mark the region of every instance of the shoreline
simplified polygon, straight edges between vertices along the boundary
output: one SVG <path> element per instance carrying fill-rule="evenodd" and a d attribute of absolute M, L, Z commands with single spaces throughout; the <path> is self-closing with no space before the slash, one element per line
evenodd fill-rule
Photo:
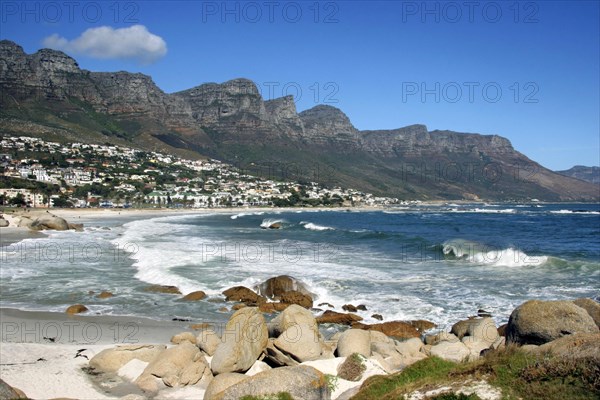
<path fill-rule="evenodd" d="M 0 307 L 0 319 L 2 323 L 2 330 L 1 343 L 15 343 L 46 344 L 53 343 L 57 345 L 110 345 L 148 343 L 168 343 L 173 335 L 186 330 L 192 331 L 190 325 L 195 321 L 173 321 L 159 320 L 138 316 L 79 314 L 70 315 L 62 312 L 22 310 L 16 308 Z"/>
<path fill-rule="evenodd" d="M 160 321 L 142 317 L 133 317 L 106 315 L 69 315 L 65 313 L 40 311 L 26 311 L 10 308 L 0 308 L 0 318 L 2 329 L 2 335 L 0 343 L 2 354 L 0 365 L 0 378 L 12 386 L 23 390 L 29 398 L 51 398 L 106 399 L 118 398 L 114 392 L 103 393 L 98 386 L 82 368 L 88 367 L 89 359 L 103 350 L 122 345 L 152 344 L 171 345 L 171 337 L 184 331 L 195 332 L 190 327 L 191 322 Z"/>

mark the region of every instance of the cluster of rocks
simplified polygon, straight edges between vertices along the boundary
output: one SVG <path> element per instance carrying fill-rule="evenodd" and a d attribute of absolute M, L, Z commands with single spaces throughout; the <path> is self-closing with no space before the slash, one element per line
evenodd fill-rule
<path fill-rule="evenodd" d="M 290 305 L 268 323 L 257 306 L 247 306 L 233 313 L 220 336 L 214 329 L 203 328 L 198 335 L 184 331 L 171 339 L 174 346 L 154 345 L 127 345 L 105 350 L 90 359 L 90 366 L 99 371 L 116 374 L 137 386 L 145 397 L 185 388 L 187 394 L 206 399 L 236 399 L 246 396 L 265 396 L 285 392 L 298 399 L 351 398 L 368 376 L 394 373 L 431 355 L 455 362 L 476 360 L 487 352 L 502 348 L 508 343 L 520 345 L 527 351 L 550 351 L 556 354 L 573 355 L 574 349 L 586 355 L 600 352 L 600 304 L 588 298 L 574 301 L 528 301 L 513 311 L 507 325 L 498 328 L 491 317 L 472 317 L 454 324 L 449 332 L 415 335 L 404 329 L 383 331 L 382 324 L 370 325 L 379 328 L 351 327 L 326 339 L 320 331 L 318 319 L 307 309 L 295 304 Z M 406 326 L 416 327 L 405 321 Z"/>
<path fill-rule="evenodd" d="M 208 399 L 235 399 L 245 396 L 265 396 L 287 391 L 293 398 L 310 399 L 351 398 L 368 376 L 394 373 L 422 359 L 433 356 L 456 362 L 471 361 L 513 343 L 528 351 L 551 351 L 571 354 L 576 347 L 581 354 L 600 353 L 600 304 L 590 298 L 571 301 L 528 301 L 513 311 L 507 324 L 497 327 L 490 314 L 483 312 L 455 323 L 449 331 L 435 330 L 436 325 L 426 320 L 403 321 L 388 321 L 375 324 L 364 324 L 360 315 L 313 308 L 313 294 L 300 282 L 288 275 L 270 279 L 252 289 L 239 286 L 222 292 L 227 300 L 237 302 L 232 308 L 234 312 L 222 330 L 212 329 L 207 323 L 196 326 L 201 332 L 183 332 L 171 338 L 172 346 L 148 344 L 120 346 L 102 351 L 90 360 L 90 367 L 99 372 L 119 377 L 137 389 L 142 396 L 167 395 L 172 391 L 185 390 L 185 396 Z M 338 332 L 326 338 L 319 328 L 324 324 L 337 324 Z M 176 287 L 154 286 L 147 290 L 181 295 Z M 202 292 L 193 292 L 181 300 L 201 300 L 207 296 Z M 368 311 L 364 305 L 344 305 L 344 311 Z M 264 316 L 277 312 L 276 316 L 268 322 Z M 333 308 L 330 304 L 320 302 L 319 307 Z"/>
<path fill-rule="evenodd" d="M 20 215 L 17 225 L 19 227 L 24 227 L 34 231 L 49 230 L 54 230 L 61 231 L 70 230 L 83 231 L 83 224 L 71 223 L 63 218 L 47 212 L 37 216 Z"/>

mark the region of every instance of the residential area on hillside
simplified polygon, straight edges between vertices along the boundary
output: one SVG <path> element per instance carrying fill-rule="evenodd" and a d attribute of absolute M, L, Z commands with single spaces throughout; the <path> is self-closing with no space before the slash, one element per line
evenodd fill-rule
<path fill-rule="evenodd" d="M 25 136 L 4 136 L 0 144 L 0 169 L 2 176 L 0 183 L 0 204 L 37 207 L 167 207 L 186 208 L 296 206 L 344 206 L 381 206 L 401 203 L 397 198 L 381 197 L 351 189 L 329 188 L 308 180 L 304 182 L 278 179 L 286 176 L 283 172 L 275 174 L 272 167 L 266 178 L 252 175 L 241 169 L 214 159 L 200 160 L 189 160 L 156 152 L 147 152 L 120 146 L 77 143 L 64 144 Z M 285 167 L 278 166 L 278 171 L 284 171 Z"/>

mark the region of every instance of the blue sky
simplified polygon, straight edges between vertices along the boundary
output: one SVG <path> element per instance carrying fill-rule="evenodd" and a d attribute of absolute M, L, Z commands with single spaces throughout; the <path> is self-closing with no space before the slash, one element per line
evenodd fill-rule
<path fill-rule="evenodd" d="M 149 74 L 165 92 L 175 92 L 207 82 L 220 82 L 243 76 L 256 82 L 266 99 L 288 94 L 296 95 L 298 111 L 325 103 L 341 108 L 358 129 L 391 129 L 416 123 L 426 124 L 428 128 L 503 135 L 511 140 L 516 149 L 552 169 L 566 169 L 573 165 L 600 165 L 600 3 L 596 1 L 542 2 L 461 1 L 455 2 L 390 1 L 386 2 L 334 1 L 280 1 L 228 2 L 216 1 L 28 2 L 0 1 L 0 37 L 18 42 L 29 54 L 45 46 L 59 48 L 76 58 L 82 68 L 97 71 L 124 70 Z"/>

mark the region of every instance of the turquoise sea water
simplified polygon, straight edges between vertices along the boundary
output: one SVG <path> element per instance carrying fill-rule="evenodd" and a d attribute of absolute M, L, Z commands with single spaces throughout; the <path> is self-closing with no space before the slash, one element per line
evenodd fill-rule
<path fill-rule="evenodd" d="M 221 291 L 235 285 L 253 286 L 272 276 L 289 274 L 306 283 L 316 296 L 315 303 L 328 302 L 341 311 L 342 304 L 366 304 L 368 311 L 358 312 L 368 322 L 377 322 L 370 317 L 375 312 L 387 319 L 428 319 L 444 326 L 484 309 L 491 312 L 498 323 L 505 322 L 513 309 L 527 299 L 567 299 L 585 297 L 600 299 L 600 205 L 533 204 L 529 205 L 463 205 L 447 204 L 442 206 L 412 206 L 372 212 L 322 211 L 291 212 L 270 210 L 258 213 L 237 212 L 199 215 L 175 215 L 137 220 L 125 217 L 87 224 L 84 232 L 55 232 L 42 239 L 28 239 L 2 248 L 0 275 L 0 306 L 25 309 L 63 311 L 70 304 L 83 303 L 94 313 L 145 316 L 162 320 L 175 318 L 219 322 L 227 321 L 229 314 L 217 311 L 223 306 Z M 209 301 L 181 302 L 178 296 L 144 292 L 149 284 L 176 285 L 185 293 L 201 289 L 209 294 Z M 106 289 L 116 296 L 102 301 L 89 294 L 90 289 L 96 293 Z M 282 229 L 261 229 L 276 221 L 281 223 Z"/>

